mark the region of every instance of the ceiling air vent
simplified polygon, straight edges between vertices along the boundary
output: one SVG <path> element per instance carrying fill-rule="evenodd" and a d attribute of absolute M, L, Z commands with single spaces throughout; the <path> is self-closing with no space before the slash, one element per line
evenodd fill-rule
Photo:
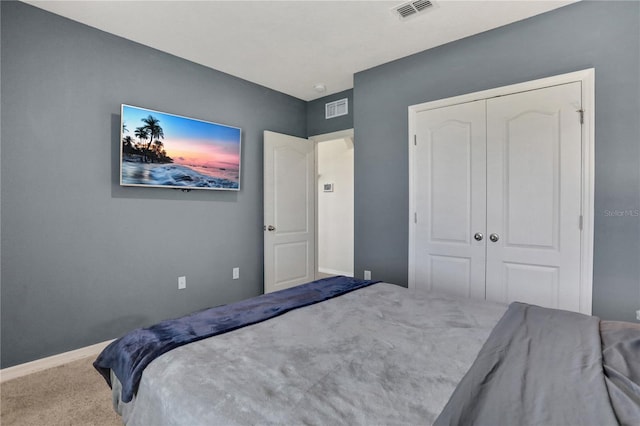
<path fill-rule="evenodd" d="M 423 12 L 429 8 L 434 6 L 434 2 L 427 0 L 417 0 L 400 4 L 392 9 L 396 13 L 400 19 L 405 19 Z"/>
<path fill-rule="evenodd" d="M 330 102 L 325 104 L 325 118 L 328 119 L 346 115 L 348 114 L 348 98 L 344 98 L 336 101 Z"/>

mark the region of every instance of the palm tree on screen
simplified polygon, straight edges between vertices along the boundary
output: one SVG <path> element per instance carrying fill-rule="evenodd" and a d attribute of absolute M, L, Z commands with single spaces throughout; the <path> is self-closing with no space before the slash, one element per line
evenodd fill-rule
<path fill-rule="evenodd" d="M 123 138 L 123 149 L 124 153 L 129 154 L 133 149 L 133 140 L 131 136 L 128 135 Z"/>
<path fill-rule="evenodd" d="M 147 148 L 144 147 L 146 146 L 143 141 L 145 141 L 149 139 L 148 130 L 143 126 L 141 127 L 136 128 L 134 133 L 137 138 L 138 138 L 140 142 L 140 146 L 142 149 L 143 153 L 143 157 L 141 160 L 146 162 L 146 155 L 145 155 Z"/>
<path fill-rule="evenodd" d="M 141 121 L 146 125 L 142 127 L 147 130 L 149 137 L 149 142 L 147 145 L 147 151 L 149 149 L 154 140 L 159 141 L 160 138 L 164 138 L 164 133 L 162 128 L 159 124 L 161 121 L 150 115 Z"/>

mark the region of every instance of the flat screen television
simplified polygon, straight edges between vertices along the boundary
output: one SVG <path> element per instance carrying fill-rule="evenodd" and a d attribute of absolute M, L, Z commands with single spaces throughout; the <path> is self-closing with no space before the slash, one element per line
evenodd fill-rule
<path fill-rule="evenodd" d="M 121 112 L 121 130 L 120 185 L 128 186 L 174 188 L 189 190 L 194 189 L 225 190 L 238 191 L 240 187 L 241 143 L 241 129 L 229 126 L 128 105 L 122 103 Z"/>

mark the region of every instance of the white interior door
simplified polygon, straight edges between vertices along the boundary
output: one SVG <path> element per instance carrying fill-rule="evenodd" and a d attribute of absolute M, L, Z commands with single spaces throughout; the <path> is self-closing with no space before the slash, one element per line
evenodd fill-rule
<path fill-rule="evenodd" d="M 315 169 L 314 144 L 306 139 L 265 131 L 264 138 L 264 292 L 268 293 L 308 282 L 314 280 L 315 270 Z"/>
<path fill-rule="evenodd" d="M 576 82 L 487 100 L 487 234 L 487 259 L 486 282 L 487 299 L 502 302 L 520 301 L 549 307 L 580 311 L 581 195 L 581 128 L 579 110 L 581 110 L 581 82 Z"/>
<path fill-rule="evenodd" d="M 486 139 L 485 100 L 419 112 L 416 117 L 416 141 L 414 156 L 414 177 L 413 188 L 418 188 L 415 192 L 414 260 L 416 285 L 467 297 L 485 299 L 485 250 L 484 231 L 486 224 Z"/>

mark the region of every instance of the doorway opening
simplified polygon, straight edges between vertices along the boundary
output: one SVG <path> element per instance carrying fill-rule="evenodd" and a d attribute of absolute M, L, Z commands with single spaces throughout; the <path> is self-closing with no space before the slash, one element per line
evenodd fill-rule
<path fill-rule="evenodd" d="M 315 143 L 316 161 L 316 266 L 315 275 L 317 279 L 338 275 L 354 276 L 354 158 L 353 129 L 349 130 L 316 136 L 309 138 Z"/>

